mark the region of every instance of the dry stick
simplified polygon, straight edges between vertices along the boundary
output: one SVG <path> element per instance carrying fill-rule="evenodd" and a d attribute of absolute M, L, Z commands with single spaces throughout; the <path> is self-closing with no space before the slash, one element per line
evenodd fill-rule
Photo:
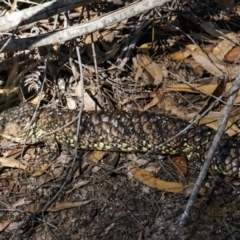
<path fill-rule="evenodd" d="M 81 6 L 88 5 L 88 4 L 96 2 L 96 0 L 64 0 L 58 1 L 60 0 L 57 0 L 45 3 L 44 3 L 37 6 L 31 7 L 24 10 L 12 13 L 11 14 L 0 17 L 0 32 L 6 31 L 10 29 L 15 28 L 19 26 L 32 23 L 40 20 L 49 18 L 50 17 L 75 8 Z"/>
<path fill-rule="evenodd" d="M 78 119 L 76 135 L 75 151 L 74 158 L 74 165 L 77 157 L 77 153 L 79 140 L 79 136 L 81 121 L 82 114 L 84 107 L 84 87 L 83 68 L 81 59 L 80 50 L 78 46 L 76 49 L 79 63 L 80 81 L 79 83 L 81 88 L 81 96 L 80 101 L 81 99 L 79 112 L 78 117 Z"/>
<path fill-rule="evenodd" d="M 29 38 L 19 39 L 13 39 L 6 45 L 6 41 L 0 41 L 0 50 L 2 47 L 2 52 L 15 51 L 27 49 L 32 49 L 38 47 L 57 43 L 61 44 L 65 42 L 74 38 L 82 36 L 90 33 L 104 28 L 120 22 L 124 20 L 137 15 L 141 13 L 163 5 L 172 0 L 142 0 L 141 2 L 137 2 L 119 10 L 115 11 L 100 17 L 98 19 L 94 20 L 81 24 L 78 26 L 74 26 L 67 29 L 52 32 Z M 58 13 L 57 10 L 56 8 L 56 13 Z"/>
<path fill-rule="evenodd" d="M 61 186 L 57 192 L 51 199 L 51 201 L 46 204 L 42 210 L 42 216 L 44 220 L 44 213 L 48 208 L 54 201 L 61 192 L 68 182 L 69 181 L 74 169 L 74 165 L 77 159 L 77 154 L 79 138 L 80 127 L 82 114 L 84 106 L 84 100 L 83 98 L 84 90 L 83 75 L 82 64 L 81 60 L 79 47 L 76 48 L 79 64 L 80 80 L 81 92 L 82 96 L 81 101 L 79 112 L 79 113 L 76 119 L 78 119 L 77 126 L 76 135 L 76 139 L 74 153 L 74 158 L 69 171 L 64 181 Z"/>
<path fill-rule="evenodd" d="M 101 94 L 102 96 L 99 82 L 99 76 L 97 64 L 97 55 L 95 49 L 95 45 L 93 37 L 93 34 L 90 35 L 92 44 L 91 43 L 92 49 L 92 54 L 94 63 L 94 67 L 96 79 L 95 83 L 96 81 L 97 90 L 100 95 L 100 101 L 101 101 L 100 103 L 103 107 L 104 105 L 102 101 Z M 87 13 L 88 19 L 90 19 L 89 8 L 87 8 Z M 96 105 L 95 103 L 95 107 L 96 109 Z"/>
<path fill-rule="evenodd" d="M 203 166 L 196 183 L 194 187 L 191 195 L 188 201 L 186 208 L 179 221 L 177 230 L 175 232 L 172 237 L 172 239 L 176 239 L 179 235 L 183 228 L 186 224 L 190 216 L 190 212 L 197 197 L 200 188 L 205 178 L 210 165 L 212 157 L 224 131 L 233 105 L 238 92 L 238 90 L 240 87 L 240 67 L 238 72 L 237 77 L 230 90 L 230 95 L 227 101 L 225 109 L 221 120 L 217 131 L 215 135 Z"/>

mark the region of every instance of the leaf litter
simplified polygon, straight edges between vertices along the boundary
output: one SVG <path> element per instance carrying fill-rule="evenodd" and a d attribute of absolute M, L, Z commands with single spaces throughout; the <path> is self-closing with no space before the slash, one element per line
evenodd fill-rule
<path fill-rule="evenodd" d="M 104 109 L 109 111 L 115 109 L 163 112 L 177 116 L 190 122 L 198 115 L 202 116 L 200 123 L 216 129 L 227 99 L 232 81 L 236 78 L 239 65 L 239 5 L 233 1 L 226 6 L 226 1 L 181 2 L 175 1 L 107 27 L 59 44 L 49 44 L 33 49 L 27 48 L 0 53 L 1 91 L 1 111 L 26 99 L 34 104 L 40 103 L 78 108 L 81 104 L 82 90 L 79 84 L 79 76 L 84 79 L 84 101 L 86 110 Z M 180 156 L 170 157 L 135 154 L 122 155 L 112 157 L 96 151 L 87 155 L 79 151 L 79 160 L 72 166 L 73 152 L 65 146 L 60 146 L 59 155 L 53 162 L 49 162 L 48 150 L 41 146 L 22 150 L 2 142 L 0 165 L 1 169 L 0 176 L 1 193 L 0 198 L 0 229 L 4 239 L 37 239 L 41 236 L 47 239 L 135 239 L 138 235 L 142 239 L 167 239 L 175 229 L 177 219 L 183 210 L 196 178 L 199 168 Z M 212 174 L 206 181 L 199 194 L 199 200 L 192 215 L 193 222 L 182 232 L 181 239 L 206 237 L 224 239 L 229 235 L 233 238 L 239 235 L 239 216 L 233 213 L 239 212 L 239 205 L 236 200 L 239 184 L 233 180 L 234 189 L 224 181 L 221 187 L 215 188 L 217 175 Z M 115 1 L 96 3 L 43 19 L 33 24 L 20 24 L 17 30 L 9 29 L 0 37 L 2 42 L 10 40 L 11 35 L 14 39 L 25 38 L 27 44 L 28 38 L 69 28 L 90 20 L 97 20 L 99 16 L 128 7 L 131 1 Z M 230 117 L 226 131 L 230 136 L 239 134 L 238 97 Z M 25 4 L 15 1 L 10 7 L 5 2 L 0 9 L 0 17 L 33 7 L 30 2 Z M 79 71 L 76 47 L 80 47 L 83 70 Z M 214 102 L 212 109 L 205 115 L 200 115 Z M 216 99 L 223 95 L 222 102 Z M 202 202 L 209 202 L 207 208 Z M 70 179 L 66 176 L 72 171 Z M 60 188 L 60 194 L 54 199 Z M 61 189 L 65 180 L 67 184 Z"/>

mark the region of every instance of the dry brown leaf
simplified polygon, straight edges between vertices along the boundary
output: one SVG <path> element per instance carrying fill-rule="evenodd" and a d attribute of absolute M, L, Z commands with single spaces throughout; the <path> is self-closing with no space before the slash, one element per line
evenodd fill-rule
<path fill-rule="evenodd" d="M 161 168 L 158 164 L 154 163 L 150 163 L 149 165 L 148 163 L 146 167 L 146 163 L 144 169 L 145 170 L 151 173 L 152 174 L 157 174 Z M 134 162 L 135 164 L 137 163 L 135 162 Z M 138 163 L 139 165 L 139 162 Z"/>
<path fill-rule="evenodd" d="M 11 222 L 11 221 L 6 220 L 2 220 L 0 223 L 0 232 L 1 232 L 6 228 L 8 227 Z"/>
<path fill-rule="evenodd" d="M 220 76 L 226 74 L 228 74 L 228 76 L 230 79 L 234 79 L 237 75 L 238 70 L 238 66 L 236 65 L 232 66 L 228 66 L 228 65 L 222 62 L 212 54 L 212 50 L 210 47 L 205 49 L 204 48 L 205 52 L 203 52 L 200 48 L 196 48 L 191 54 L 194 60 L 200 64 L 204 69 L 210 73 L 215 76 Z M 208 53 L 208 55 L 205 54 Z"/>
<path fill-rule="evenodd" d="M 99 31 L 94 31 L 96 32 L 93 32 L 86 37 L 84 42 L 88 45 L 98 41 L 99 39 Z M 95 15 L 95 16 L 90 19 L 92 20 L 97 19 L 98 17 L 98 15 Z"/>
<path fill-rule="evenodd" d="M 0 160 L 0 167 L 4 167 L 19 168 L 19 169 L 26 170 L 27 166 L 23 164 L 19 161 L 13 158 L 5 158 L 1 157 Z"/>
<path fill-rule="evenodd" d="M 180 61 L 184 59 L 185 59 L 191 55 L 191 51 L 190 49 L 186 49 L 183 51 L 179 51 L 169 55 L 169 57 L 173 60 Z"/>
<path fill-rule="evenodd" d="M 91 202 L 91 200 L 87 201 L 73 202 L 59 202 L 53 203 L 45 210 L 48 211 L 52 212 L 64 210 L 66 209 L 73 208 L 85 205 Z M 47 203 L 34 203 L 29 205 L 22 211 L 24 212 L 28 212 L 32 213 L 41 212 L 45 207 Z"/>
<path fill-rule="evenodd" d="M 238 46 L 234 48 L 232 50 L 226 54 L 224 60 L 230 62 L 235 62 L 235 61 L 239 62 L 240 60 L 240 47 Z"/>
<path fill-rule="evenodd" d="M 240 102 L 240 96 L 239 93 L 235 99 L 234 104 L 239 104 Z"/>
<path fill-rule="evenodd" d="M 31 176 L 33 177 L 37 177 L 42 175 L 42 174 L 46 173 L 47 170 L 51 167 L 52 163 L 47 164 L 43 165 L 40 169 L 36 170 Z"/>
<path fill-rule="evenodd" d="M 210 96 L 211 97 L 208 97 L 207 101 L 205 101 L 203 106 L 199 112 L 197 113 L 200 115 L 204 113 L 211 105 L 213 102 L 215 105 L 216 101 L 216 98 L 221 97 L 224 92 L 224 91 L 226 84 L 225 80 L 222 79 L 217 85 L 216 83 L 216 87 L 213 92 Z"/>
<path fill-rule="evenodd" d="M 142 93 L 144 94 L 133 95 L 133 94 L 127 98 L 121 101 L 120 100 L 118 104 L 121 106 L 122 106 L 131 101 L 133 101 L 139 99 L 144 99 L 149 97 L 149 94 L 148 94 Z M 155 97 L 151 95 L 153 94 L 150 94 L 150 97 Z"/>
<path fill-rule="evenodd" d="M 79 180 L 79 181 L 74 183 L 73 187 L 67 191 L 66 190 L 66 194 L 68 194 L 75 190 L 76 189 L 78 189 L 82 187 L 83 186 L 84 186 L 90 182 L 90 181 Z"/>
<path fill-rule="evenodd" d="M 187 173 L 187 164 L 186 157 L 180 156 L 172 156 L 171 158 L 176 165 L 181 171 L 184 175 L 185 174 Z"/>
<path fill-rule="evenodd" d="M 163 107 L 166 112 L 171 112 L 171 114 L 175 115 L 182 119 L 186 119 L 186 111 L 183 110 L 184 108 L 185 107 L 177 106 L 175 101 L 173 100 L 172 96 L 166 96 L 168 97 L 164 96 L 166 97 L 162 98 L 160 104 L 165 107 Z"/>
<path fill-rule="evenodd" d="M 183 184 L 175 182 L 168 182 L 155 178 L 152 173 L 143 169 L 137 167 L 133 165 L 129 165 L 130 170 L 135 179 L 143 184 L 149 186 L 147 187 L 155 188 L 159 190 L 161 190 L 174 193 L 183 193 Z"/>
<path fill-rule="evenodd" d="M 67 108 L 73 110 L 77 108 L 77 105 L 75 100 L 71 97 L 66 97 Z"/>
<path fill-rule="evenodd" d="M 70 202 L 57 202 L 52 204 L 47 210 L 48 211 L 49 211 L 53 212 L 67 209 L 71 208 L 75 208 L 78 207 L 83 206 L 91 202 L 92 202 L 92 200 L 88 200 L 88 201 Z"/>
<path fill-rule="evenodd" d="M 191 59 L 185 59 L 185 62 L 191 66 L 196 74 L 201 77 L 203 75 L 204 71 L 204 70 L 200 64 L 195 61 Z"/>
<path fill-rule="evenodd" d="M 149 48 L 147 43 L 144 44 L 143 44 L 138 48 L 137 52 L 140 53 L 144 54 L 148 56 L 150 56 Z"/>
<path fill-rule="evenodd" d="M 50 173 L 44 174 L 41 175 L 36 178 L 35 186 L 38 187 L 42 186 L 44 184 L 48 183 L 49 181 L 53 181 L 52 180 L 57 178 L 51 171 Z"/>
<path fill-rule="evenodd" d="M 224 72 L 227 74 L 228 74 L 229 79 L 234 79 L 238 76 L 239 66 L 235 64 L 233 66 L 231 65 L 226 65 L 228 64 L 221 65 L 217 64 L 218 68 L 219 68 Z"/>
<path fill-rule="evenodd" d="M 95 163 L 97 163 L 101 160 L 103 159 L 103 158 L 106 154 L 107 153 L 103 151 L 99 151 L 95 150 L 96 151 L 93 151 L 89 157 L 89 160 Z"/>
<path fill-rule="evenodd" d="M 223 72 L 219 70 L 219 69 L 216 65 L 216 63 L 214 63 L 210 60 L 209 59 L 208 57 L 204 57 L 201 53 L 201 56 L 198 51 L 195 51 L 191 53 L 191 54 L 195 61 L 199 63 L 205 70 L 215 76 L 220 76 L 224 74 Z"/>
<path fill-rule="evenodd" d="M 113 42 L 114 38 L 118 35 L 119 35 L 120 31 L 126 27 L 126 24 L 128 20 L 127 18 L 126 20 L 124 20 L 119 23 L 114 24 L 104 28 L 104 31 L 101 32 L 101 39 L 107 42 Z"/>
<path fill-rule="evenodd" d="M 101 33 L 101 39 L 105 41 L 110 43 L 114 41 L 115 36 L 116 36 L 118 35 L 120 31 L 118 30 L 115 31 L 115 30 L 106 29 L 105 31 Z"/>
<path fill-rule="evenodd" d="M 82 97 L 82 87 L 80 83 L 81 82 L 79 82 L 75 89 L 75 93 L 79 98 L 80 100 L 83 97 L 84 101 L 84 110 L 89 111 L 95 110 L 99 110 L 99 108 L 96 104 L 94 100 L 92 98 L 88 93 L 89 92 L 84 91 L 84 93 Z"/>
<path fill-rule="evenodd" d="M 134 71 L 134 79 L 135 81 L 139 81 L 139 80 L 143 74 L 143 70 L 138 64 L 136 57 L 133 57 L 132 59 Z"/>
<path fill-rule="evenodd" d="M 155 93 L 154 96 L 150 103 L 144 106 L 143 110 L 145 111 L 149 109 L 157 104 L 158 104 L 159 101 L 157 96 Z"/>
<path fill-rule="evenodd" d="M 238 36 L 234 33 L 230 33 L 232 34 L 227 34 L 228 39 L 223 39 L 217 46 L 213 48 L 212 53 L 221 61 L 223 61 L 226 55 L 238 42 Z"/>
<path fill-rule="evenodd" d="M 161 103 L 165 105 L 164 106 L 165 111 L 169 111 L 173 114 L 177 116 L 182 119 L 184 119 L 188 121 L 195 117 L 189 114 L 187 118 L 184 110 L 183 112 L 182 109 L 178 106 L 176 106 L 174 101 L 172 101 L 169 97 L 161 99 Z M 222 114 L 222 112 L 214 112 L 213 115 L 210 111 L 209 114 L 200 120 L 200 124 L 206 125 L 216 130 L 217 130 Z M 239 129 L 236 124 L 232 123 L 237 121 L 235 120 L 237 119 L 232 119 L 232 117 L 230 117 L 228 121 L 227 126 L 225 132 L 226 133 L 230 136 L 232 136 L 239 132 Z M 192 90 L 189 85 L 183 84 L 175 84 L 177 85 L 175 89 L 173 90 L 178 91 L 182 91 L 191 92 Z M 204 86 L 200 85 L 200 88 L 204 87 L 204 90 L 209 91 L 206 95 L 210 95 L 213 93 L 209 92 L 214 90 L 217 86 L 217 84 L 212 84 L 210 85 L 206 85 Z M 171 87 L 167 87 L 169 88 L 163 90 L 167 90 L 167 91 L 171 89 Z M 210 86 L 209 88 L 208 90 L 208 86 Z M 239 93 L 240 95 L 240 91 L 239 89 Z M 188 87 L 189 89 L 186 88 Z M 201 91 L 204 92 L 206 91 Z"/>
<path fill-rule="evenodd" d="M 84 110 L 88 111 L 97 110 L 95 109 L 99 110 L 99 108 L 96 104 L 95 102 L 90 95 L 86 92 L 84 92 Z M 80 94 L 78 91 L 77 95 L 79 96 Z M 76 89 L 78 89 L 77 87 Z"/>
<path fill-rule="evenodd" d="M 183 92 L 201 93 L 205 94 L 206 95 L 211 95 L 214 91 L 216 88 L 217 84 L 190 84 L 186 84 L 182 83 L 184 84 L 175 84 L 171 86 L 165 87 L 164 88 L 164 92 L 174 91 Z M 232 84 L 232 83 L 227 83 L 224 91 L 228 91 Z M 229 96 L 229 92 L 228 92 L 224 94 L 224 97 L 228 97 Z M 238 92 L 238 95 L 240 95 L 240 89 Z"/>
<path fill-rule="evenodd" d="M 212 128 L 213 129 L 217 130 L 222 116 L 222 113 L 220 112 L 209 112 L 209 114 L 204 117 L 200 119 L 199 124 L 206 125 Z M 240 130 L 237 126 L 237 125 L 233 123 L 234 121 L 233 117 L 230 116 L 229 118 L 225 129 L 225 133 L 229 135 L 230 136 L 232 136 L 240 132 Z"/>
<path fill-rule="evenodd" d="M 198 46 L 197 46 L 193 44 L 188 44 L 190 45 L 186 45 L 186 48 L 190 50 L 192 52 L 196 50 L 197 48 L 198 50 Z"/>
<path fill-rule="evenodd" d="M 23 199 L 20 199 L 16 202 L 11 205 L 13 208 L 16 208 L 23 205 L 30 203 L 30 201 L 25 199 L 26 198 L 21 198 Z"/>
<path fill-rule="evenodd" d="M 186 84 L 182 83 L 184 84 L 175 84 L 171 86 L 165 87 L 164 90 L 166 92 L 171 91 L 184 92 L 201 93 L 202 93 L 208 96 L 209 95 L 211 95 L 213 93 L 217 86 L 217 84 L 207 84 L 209 85 L 203 84 Z"/>
<path fill-rule="evenodd" d="M 144 54 L 137 54 L 136 58 L 137 60 L 137 64 L 147 73 L 148 79 L 146 79 L 148 84 L 152 84 L 157 85 L 161 83 L 163 79 L 163 76 L 162 71 L 158 64 L 151 60 L 150 57 Z"/>
<path fill-rule="evenodd" d="M 11 157 L 12 158 L 17 159 L 27 147 L 26 145 L 24 146 L 25 145 L 21 145 L 17 146 L 15 148 L 11 149 L 12 150 L 3 154 L 3 157 L 7 158 Z"/>

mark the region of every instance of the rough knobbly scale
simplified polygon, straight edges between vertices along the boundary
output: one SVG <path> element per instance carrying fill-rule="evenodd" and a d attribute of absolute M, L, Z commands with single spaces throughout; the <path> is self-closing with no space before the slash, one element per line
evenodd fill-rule
<path fill-rule="evenodd" d="M 83 112 L 82 116 L 78 142 L 77 144 L 80 149 L 129 152 L 137 152 L 152 153 L 166 155 L 182 155 L 187 157 L 189 161 L 195 162 L 198 165 L 203 162 L 211 145 L 215 132 L 216 131 L 206 126 L 194 125 L 185 130 L 189 123 L 178 118 L 171 116 L 149 112 L 141 112 L 135 111 L 131 112 L 119 111 L 100 111 L 96 112 Z M 53 148 L 58 144 L 66 145 L 70 147 L 74 147 L 76 143 L 76 135 L 78 111 L 55 108 L 41 108 L 36 110 L 36 106 L 26 103 L 16 107 L 12 108 L 0 114 L 0 129 L 2 137 L 20 143 L 34 144 L 39 142 L 43 142 Z M 240 141 L 224 134 L 216 150 L 211 164 L 211 168 L 231 177 L 240 177 Z M 184 132 L 178 136 L 175 135 L 182 131 Z M 170 139 L 166 144 L 162 144 Z"/>

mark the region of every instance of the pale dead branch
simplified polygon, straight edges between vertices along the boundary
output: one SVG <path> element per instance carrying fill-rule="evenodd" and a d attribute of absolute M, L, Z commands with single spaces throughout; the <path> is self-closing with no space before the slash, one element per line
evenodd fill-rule
<path fill-rule="evenodd" d="M 7 45 L 5 41 L 0 41 L 0 48 L 3 48 L 2 52 L 17 51 L 26 49 L 30 49 L 56 43 L 62 44 L 67 41 L 77 37 L 83 36 L 84 35 L 120 22 L 124 20 L 137 15 L 144 12 L 160 6 L 170 1 L 171 0 L 143 0 L 145 1 L 138 2 L 121 9 L 105 15 L 99 18 L 77 26 L 70 27 L 67 29 L 61 30 L 54 32 L 44 34 L 26 39 L 17 39 L 11 40 Z"/>
<path fill-rule="evenodd" d="M 28 8 L 24 10 L 7 15 L 6 16 L 0 17 L 0 32 L 6 31 L 13 28 L 23 25 L 38 21 L 52 16 L 68 10 L 73 9 L 80 6 L 84 6 L 91 3 L 96 2 L 96 0 L 65 0 L 57 1 L 59 0 L 55 0 L 50 2 L 44 3 L 34 7 Z"/>

